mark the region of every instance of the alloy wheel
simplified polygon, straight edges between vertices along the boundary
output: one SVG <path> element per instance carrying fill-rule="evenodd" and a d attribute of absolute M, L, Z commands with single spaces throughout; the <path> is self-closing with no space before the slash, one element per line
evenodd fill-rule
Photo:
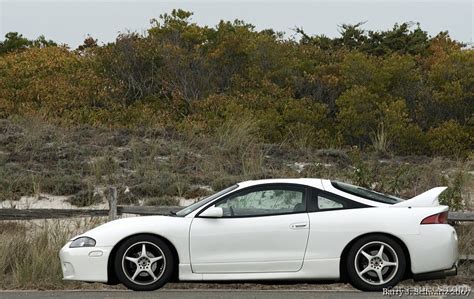
<path fill-rule="evenodd" d="M 145 241 L 140 241 L 128 247 L 122 257 L 122 269 L 126 277 L 132 282 L 139 285 L 149 285 L 154 283 L 161 278 L 166 268 L 166 257 L 160 247 L 153 243 Z"/>
<path fill-rule="evenodd" d="M 399 259 L 397 253 L 391 246 L 384 242 L 378 241 L 374 241 L 366 244 L 360 248 L 356 254 L 354 262 L 357 275 L 365 282 L 371 285 L 382 285 L 391 281 L 397 273 L 399 265 Z"/>

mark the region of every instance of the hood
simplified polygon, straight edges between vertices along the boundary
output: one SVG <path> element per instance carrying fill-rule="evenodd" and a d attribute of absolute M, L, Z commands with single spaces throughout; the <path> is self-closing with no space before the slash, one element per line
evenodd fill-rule
<path fill-rule="evenodd" d="M 448 188 L 446 187 L 436 187 L 405 201 L 395 204 L 392 206 L 401 207 L 428 207 L 439 206 L 439 201 L 438 199 L 440 194 Z"/>

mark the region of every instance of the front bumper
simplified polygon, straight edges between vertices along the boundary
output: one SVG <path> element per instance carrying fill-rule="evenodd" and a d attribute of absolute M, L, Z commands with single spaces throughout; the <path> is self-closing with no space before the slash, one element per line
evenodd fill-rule
<path fill-rule="evenodd" d="M 108 260 L 112 247 L 95 247 L 73 248 L 69 248 L 70 242 L 68 242 L 60 251 L 59 253 L 64 280 L 75 280 L 91 282 L 108 282 L 108 277 L 107 272 Z"/>
<path fill-rule="evenodd" d="M 415 274 L 413 275 L 413 279 L 416 281 L 432 280 L 437 279 L 443 279 L 449 276 L 453 276 L 457 275 L 457 265 L 454 265 L 452 268 L 445 270 L 431 272 Z"/>

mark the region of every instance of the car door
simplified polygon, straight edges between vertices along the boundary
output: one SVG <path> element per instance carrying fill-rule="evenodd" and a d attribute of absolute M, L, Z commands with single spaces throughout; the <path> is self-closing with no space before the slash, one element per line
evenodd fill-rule
<path fill-rule="evenodd" d="M 339 259 L 342 251 L 348 243 L 361 233 L 358 228 L 351 223 L 351 209 L 368 208 L 368 206 L 326 191 L 311 188 L 311 195 L 307 203 L 308 207 L 308 211 L 311 227 L 310 235 L 305 258 L 307 261 L 314 260 L 330 260 Z M 371 219 L 366 219 L 367 222 L 371 222 Z M 329 269 L 320 269 L 323 271 Z"/>
<path fill-rule="evenodd" d="M 252 187 L 237 191 L 221 199 L 207 207 L 221 207 L 225 213 L 219 218 L 205 218 L 198 215 L 193 219 L 190 230 L 190 253 L 192 269 L 194 273 L 241 273 L 274 272 L 291 272 L 300 270 L 302 266 L 309 234 L 309 220 L 306 208 L 308 192 L 304 186 L 288 184 L 271 184 L 263 186 Z"/>

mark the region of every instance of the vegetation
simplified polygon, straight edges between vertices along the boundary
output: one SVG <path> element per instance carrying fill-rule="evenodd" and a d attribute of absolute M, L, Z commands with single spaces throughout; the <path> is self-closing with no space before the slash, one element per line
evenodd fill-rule
<path fill-rule="evenodd" d="M 242 21 L 222 22 L 211 28 L 194 24 L 190 12 L 175 10 L 154 20 L 146 34 L 120 33 L 115 42 L 100 46 L 92 36 L 74 51 L 42 37 L 32 41 L 17 33 L 8 33 L 0 44 L 0 204 L 7 200 L 12 204 L 23 196 L 43 197 L 62 195 L 74 206 L 87 206 L 104 201 L 106 185 L 118 186 L 120 204 L 177 205 L 184 199 L 197 199 L 242 180 L 281 177 L 321 177 L 341 180 L 408 198 L 436 186 L 450 186 L 439 200 L 454 210 L 472 209 L 474 166 L 474 51 L 464 49 L 444 31 L 431 38 L 419 25 L 397 24 L 388 31 L 365 31 L 362 24 L 341 26 L 341 37 L 310 36 L 301 28 L 295 29 L 301 39 L 286 38 L 273 30 L 256 31 L 255 27 Z M 0 288 L 76 288 L 84 285 L 62 281 L 57 253 L 67 239 L 104 220 L 69 220 L 63 221 L 0 222 Z M 458 225 L 461 253 L 472 253 L 472 225 Z M 460 275 L 448 283 L 471 282 L 472 266 L 461 265 Z"/>
<path fill-rule="evenodd" d="M 92 219 L 56 221 L 38 221 L 38 223 L 14 221 L 9 222 L 5 221 L 0 222 L 0 289 L 47 289 L 70 288 L 84 287 L 86 283 L 79 283 L 63 282 L 61 274 L 61 267 L 58 255 L 59 251 L 69 239 L 73 235 L 78 234 L 82 231 L 100 224 L 102 220 L 93 217 Z"/>
<path fill-rule="evenodd" d="M 52 46 L 57 46 L 57 44 L 51 40 L 48 40 L 43 36 L 38 37 L 36 40 L 30 40 L 24 37 L 16 32 L 10 32 L 5 35 L 5 40 L 0 42 L 0 54 L 4 54 L 30 48 L 42 48 Z"/>
<path fill-rule="evenodd" d="M 16 118 L 9 120 L 0 120 L 0 202 L 7 200 L 19 200 L 23 195 L 38 198 L 56 195 L 67 196 L 70 203 L 76 206 L 87 206 L 106 201 L 104 191 L 108 185 L 118 186 L 119 204 L 164 205 L 177 205 L 181 199 L 198 199 L 243 180 L 286 177 L 316 177 L 342 180 L 403 197 L 409 198 L 436 186 L 450 186 L 449 190 L 443 193 L 442 201 L 450 206 L 453 211 L 472 208 L 471 195 L 474 189 L 473 181 L 474 165 L 473 160 L 455 160 L 440 157 L 434 158 L 421 156 L 393 157 L 387 156 L 382 145 L 378 145 L 380 152 L 365 152 L 356 147 L 344 149 L 326 149 L 314 150 L 302 135 L 298 144 L 287 142 L 272 144 L 263 142 L 254 135 L 258 128 L 258 122 L 252 119 L 228 121 L 218 126 L 213 134 L 201 136 L 192 133 L 160 128 L 97 128 L 89 126 L 62 127 L 45 123 L 37 119 Z M 383 143 L 383 137 L 373 138 L 376 143 Z M 385 132 L 380 128 L 379 136 Z"/>
<path fill-rule="evenodd" d="M 388 154 L 409 155 L 416 154 L 466 158 L 474 147 L 474 51 L 462 49 L 463 45 L 451 39 L 445 31 L 431 37 L 417 25 L 397 24 L 388 31 L 365 31 L 362 24 L 341 26 L 341 37 L 309 36 L 300 28 L 295 29 L 301 39 L 285 38 L 283 34 L 269 30 L 256 31 L 255 27 L 242 21 L 221 22 L 214 27 L 200 26 L 192 22 L 192 13 L 180 10 L 175 10 L 152 21 L 152 25 L 145 34 L 121 33 L 114 42 L 101 46 L 90 36 L 74 51 L 41 37 L 36 40 L 28 40 L 16 33 L 9 33 L 0 44 L 0 118 L 10 118 L 14 116 L 32 117 L 63 126 L 91 125 L 96 127 L 169 128 L 182 133 L 204 136 L 215 134 L 223 123 L 252 121 L 253 129 L 251 137 L 265 143 L 287 143 L 315 149 L 358 146 L 362 150 Z"/>

